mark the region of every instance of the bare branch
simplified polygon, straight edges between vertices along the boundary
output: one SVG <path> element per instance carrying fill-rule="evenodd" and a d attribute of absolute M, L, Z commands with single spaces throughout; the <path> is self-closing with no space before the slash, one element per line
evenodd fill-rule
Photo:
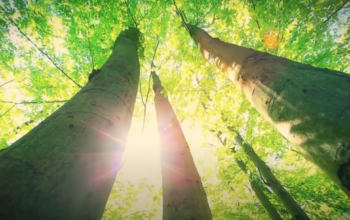
<path fill-rule="evenodd" d="M 81 86 L 76 82 L 61 69 L 50 57 L 31 40 L 20 28 L 14 21 L 11 17 L 9 17 L 4 8 L 0 5 L 0 7 L 4 12 L 7 17 L 11 22 L 25 38 L 37 49 L 50 60 L 53 65 L 69 79 L 75 84 L 79 87 L 82 88 L 82 86 Z"/>
<path fill-rule="evenodd" d="M 325 24 L 336 14 L 349 2 L 350 2 L 350 0 L 345 1 L 339 8 L 338 8 L 324 21 L 318 26 L 322 27 Z M 320 34 L 320 30 L 319 32 L 320 28 L 317 32 L 316 36 L 314 37 L 317 38 Z M 319 39 L 316 39 L 314 44 L 317 44 L 319 41 Z M 326 26 L 327 28 L 327 25 Z"/>
<path fill-rule="evenodd" d="M 324 25 L 326 23 L 336 14 L 349 2 L 350 2 L 350 0 L 345 1 L 339 8 L 338 8 L 320 25 Z"/>
<path fill-rule="evenodd" d="M 141 81 L 140 79 L 139 85 L 140 89 L 138 90 L 140 90 L 141 98 L 143 105 L 145 105 L 145 103 L 143 99 L 142 88 L 141 89 L 142 86 Z"/>
<path fill-rule="evenodd" d="M 253 6 L 254 11 L 256 7 L 256 3 L 254 3 L 254 0 L 250 0 L 250 1 Z"/>
<path fill-rule="evenodd" d="M 144 18 L 148 16 L 150 12 L 150 10 L 147 10 L 147 12 L 143 14 L 145 15 L 143 17 L 139 19 L 139 22 L 141 22 Z"/>
<path fill-rule="evenodd" d="M 176 14 L 177 12 L 178 16 L 179 14 L 185 27 L 188 32 L 189 34 L 190 32 L 187 26 L 186 19 L 185 20 L 183 12 L 177 7 L 175 0 L 173 0 L 173 3 L 176 9 Z"/>
<path fill-rule="evenodd" d="M 27 121 L 22 124 L 17 126 L 16 129 L 17 130 L 24 126 L 26 126 L 35 122 L 35 120 L 31 120 Z"/>
<path fill-rule="evenodd" d="M 250 194 L 254 195 L 253 194 L 250 188 L 245 184 L 243 185 L 247 188 L 250 193 Z"/>
<path fill-rule="evenodd" d="M 148 88 L 145 100 L 145 102 L 143 102 L 144 106 L 144 115 L 143 119 L 142 132 L 144 131 L 145 120 L 146 116 L 146 108 L 149 95 L 150 91 L 150 83 L 153 70 L 154 66 L 155 68 L 154 61 L 155 57 L 159 44 L 159 40 L 157 40 L 157 44 L 155 49 L 154 52 L 153 57 L 151 63 L 151 72 L 149 76 L 148 84 Z M 141 94 L 142 96 L 142 93 Z"/>
<path fill-rule="evenodd" d="M 95 67 L 94 62 L 92 51 L 91 46 L 89 34 L 89 28 L 84 24 L 86 28 L 87 32 L 88 43 L 90 54 L 92 65 L 92 70 L 96 69 L 93 67 Z"/>
<path fill-rule="evenodd" d="M 127 11 L 130 13 L 127 13 L 131 15 L 130 16 L 132 19 L 134 23 L 136 28 L 138 27 L 138 22 L 137 24 L 136 20 L 131 12 L 131 11 L 129 7 L 127 2 L 126 1 L 126 0 L 124 2 L 127 8 Z"/>
<path fill-rule="evenodd" d="M 168 60 L 174 56 L 175 52 L 177 52 L 179 48 L 182 48 L 184 44 L 184 41 L 178 48 L 177 47 L 175 51 L 174 49 L 174 52 L 170 55 L 166 58 L 168 59 L 166 59 L 159 65 L 157 66 L 161 66 L 165 64 Z"/>
<path fill-rule="evenodd" d="M 6 82 L 1 85 L 0 86 L 1 87 L 15 80 L 16 79 L 11 79 L 13 80 L 10 80 Z"/>
<path fill-rule="evenodd" d="M 302 183 L 294 186 L 289 186 L 283 185 L 283 187 L 291 189 L 293 188 L 297 188 L 305 184 L 306 183 Z M 281 185 L 282 185 L 282 184 L 281 183 Z"/>
<path fill-rule="evenodd" d="M 10 110 L 16 106 L 16 104 L 15 104 L 7 110 L 2 114 L 0 116 L 1 117 L 8 113 Z"/>
<path fill-rule="evenodd" d="M 196 26 L 201 23 L 210 12 L 217 6 L 218 6 L 220 1 L 218 0 L 217 0 L 216 4 L 214 4 L 206 14 L 202 16 L 202 19 L 198 20 L 196 25 L 194 26 Z M 215 15 L 213 21 L 214 23 L 215 20 Z"/>

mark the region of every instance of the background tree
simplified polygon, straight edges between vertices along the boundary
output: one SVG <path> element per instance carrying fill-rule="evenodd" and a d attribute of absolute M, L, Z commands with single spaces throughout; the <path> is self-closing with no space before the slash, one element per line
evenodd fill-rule
<path fill-rule="evenodd" d="M 155 99 L 154 99 L 157 117 L 161 148 L 162 169 L 163 191 L 163 219 L 166 220 L 189 219 L 196 219 L 211 220 L 212 216 L 203 186 L 202 182 L 192 158 L 190 150 L 182 131 L 180 124 L 172 107 L 166 96 L 166 92 L 163 87 L 159 78 L 154 71 L 152 72 L 153 88 L 155 95 Z"/>
<path fill-rule="evenodd" d="M 260 202 L 264 207 L 272 220 L 282 220 L 282 219 L 278 212 L 271 202 L 269 201 L 268 197 L 264 194 L 263 187 L 252 177 L 252 173 L 249 174 L 249 179 L 251 187 L 258 198 Z M 236 162 L 237 164 L 244 173 L 248 174 L 248 171 L 245 164 L 242 160 L 238 159 L 236 159 Z"/>
<path fill-rule="evenodd" d="M 274 175 L 264 161 L 262 161 L 258 155 L 257 155 L 253 149 L 242 137 L 239 133 L 240 132 L 230 129 L 232 132 L 236 141 L 237 141 L 249 158 L 254 164 L 265 180 L 266 185 L 268 185 L 274 192 L 281 201 L 288 211 L 293 219 L 297 220 L 298 219 L 310 219 L 305 212 L 297 203 L 289 193 L 282 185 Z"/>

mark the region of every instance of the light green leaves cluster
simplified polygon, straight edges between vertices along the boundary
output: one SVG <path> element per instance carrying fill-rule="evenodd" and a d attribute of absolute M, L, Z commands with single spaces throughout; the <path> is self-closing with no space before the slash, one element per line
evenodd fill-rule
<path fill-rule="evenodd" d="M 191 122 L 200 122 L 206 131 L 215 130 L 211 134 L 213 138 L 220 132 L 221 139 L 226 141 L 226 147 L 216 141 L 217 153 L 210 156 L 217 159 L 218 173 L 205 162 L 195 162 L 206 172 L 201 174 L 215 219 L 266 219 L 268 214 L 249 190 L 248 177 L 234 164 L 234 157 L 243 158 L 254 175 L 259 179 L 259 172 L 240 150 L 227 127 L 232 126 L 239 130 L 285 186 L 313 219 L 346 219 L 343 214 L 348 212 L 350 205 L 344 194 L 320 171 L 307 161 L 268 123 L 249 104 L 232 84 L 220 71 L 205 60 L 181 23 L 181 18 L 177 15 L 173 1 L 137 1 L 131 0 L 113 1 L 49 1 L 43 1 L 4 1 L 0 3 L 4 10 L 0 10 L 0 149 L 5 148 L 40 122 L 75 94 L 87 81 L 90 72 L 101 67 L 108 57 L 118 34 L 128 26 L 138 27 L 143 33 L 143 58 L 141 62 L 141 83 L 134 114 L 135 120 L 142 120 L 144 104 L 145 96 L 149 93 L 147 108 L 154 108 L 152 86 L 149 91 L 150 71 L 155 70 L 159 76 L 179 119 Z M 315 66 L 349 72 L 349 9 L 339 9 L 345 1 L 286 1 L 274 0 L 270 1 L 193 0 L 176 2 L 179 9 L 185 13 L 187 22 L 200 25 L 213 36 L 228 42 L 270 53 Z M 145 181 L 136 186 L 116 182 L 105 211 L 104 219 L 159 219 L 161 191 L 159 187 L 150 188 Z M 151 210 L 134 210 L 133 199 L 143 191 L 149 191 Z M 282 40 L 275 50 L 268 49 L 264 41 L 264 34 L 270 31 L 276 31 Z M 282 216 L 287 215 L 284 207 L 280 205 L 275 195 L 265 192 Z M 152 114 L 146 113 L 146 123 L 154 119 Z M 209 182 L 209 176 L 214 176 L 217 180 L 216 184 Z M 231 147 L 236 147 L 237 153 L 231 153 Z M 22 30 L 21 34 L 14 23 Z M 159 45 L 155 54 L 157 41 Z M 22 101 L 36 102 L 31 104 Z"/>

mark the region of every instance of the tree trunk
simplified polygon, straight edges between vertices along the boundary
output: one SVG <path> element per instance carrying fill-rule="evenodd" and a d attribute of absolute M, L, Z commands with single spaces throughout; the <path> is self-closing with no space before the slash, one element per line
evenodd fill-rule
<path fill-rule="evenodd" d="M 140 66 L 137 51 L 139 33 L 138 29 L 131 28 L 121 33 L 115 43 L 112 54 L 100 70 L 95 71 L 90 75 L 88 84 L 70 100 L 28 133 L 0 154 L 0 220 L 100 220 L 102 215 L 117 173 L 120 168 L 120 159 L 123 153 L 125 140 L 129 130 L 137 92 L 140 72 Z"/>
<path fill-rule="evenodd" d="M 274 206 L 270 201 L 268 197 L 264 194 L 262 186 L 258 184 L 258 182 L 250 176 L 250 184 L 258 199 L 268 213 L 268 214 L 272 220 L 283 220 Z M 246 166 L 242 160 L 238 159 L 236 159 L 236 161 L 238 165 L 241 169 L 244 172 L 248 174 L 248 172 L 246 168 Z"/>
<path fill-rule="evenodd" d="M 285 189 L 277 179 L 266 164 L 255 152 L 253 148 L 247 143 L 243 139 L 239 133 L 234 130 L 235 139 L 238 143 L 243 149 L 249 158 L 255 165 L 265 180 L 267 185 L 271 188 L 281 201 L 291 215 L 293 220 L 308 220 L 310 219 L 305 212 L 297 203 L 289 193 Z"/>
<path fill-rule="evenodd" d="M 152 72 L 153 84 L 153 89 L 155 93 L 155 103 L 161 147 L 162 170 L 163 192 L 163 220 L 180 220 L 184 219 L 207 220 L 212 220 L 212 217 L 205 192 L 198 172 L 195 165 L 188 145 L 181 129 L 180 124 L 168 100 L 163 93 L 164 90 L 158 77 L 154 72 Z"/>
<path fill-rule="evenodd" d="M 297 145 L 302 154 L 320 168 L 350 197 L 350 106 L 350 75 L 341 72 L 325 69 L 317 68 L 265 53 L 220 41 L 219 39 L 213 38 L 205 31 L 193 25 L 187 25 L 192 37 L 206 59 L 221 69 L 239 89 L 256 109 L 284 136 L 292 143 Z"/>

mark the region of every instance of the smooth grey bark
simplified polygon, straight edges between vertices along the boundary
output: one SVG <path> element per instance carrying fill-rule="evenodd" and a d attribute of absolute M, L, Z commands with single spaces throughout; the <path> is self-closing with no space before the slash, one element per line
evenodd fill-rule
<path fill-rule="evenodd" d="M 102 215 L 117 173 L 120 168 L 120 159 L 123 153 L 124 145 L 129 129 L 133 112 L 138 86 L 140 71 L 140 67 L 137 50 L 139 31 L 133 27 L 122 32 L 116 40 L 113 51 L 109 58 L 99 71 L 89 77 L 89 82 L 75 96 L 42 122 L 0 154 L 0 220 L 100 220 Z"/>

